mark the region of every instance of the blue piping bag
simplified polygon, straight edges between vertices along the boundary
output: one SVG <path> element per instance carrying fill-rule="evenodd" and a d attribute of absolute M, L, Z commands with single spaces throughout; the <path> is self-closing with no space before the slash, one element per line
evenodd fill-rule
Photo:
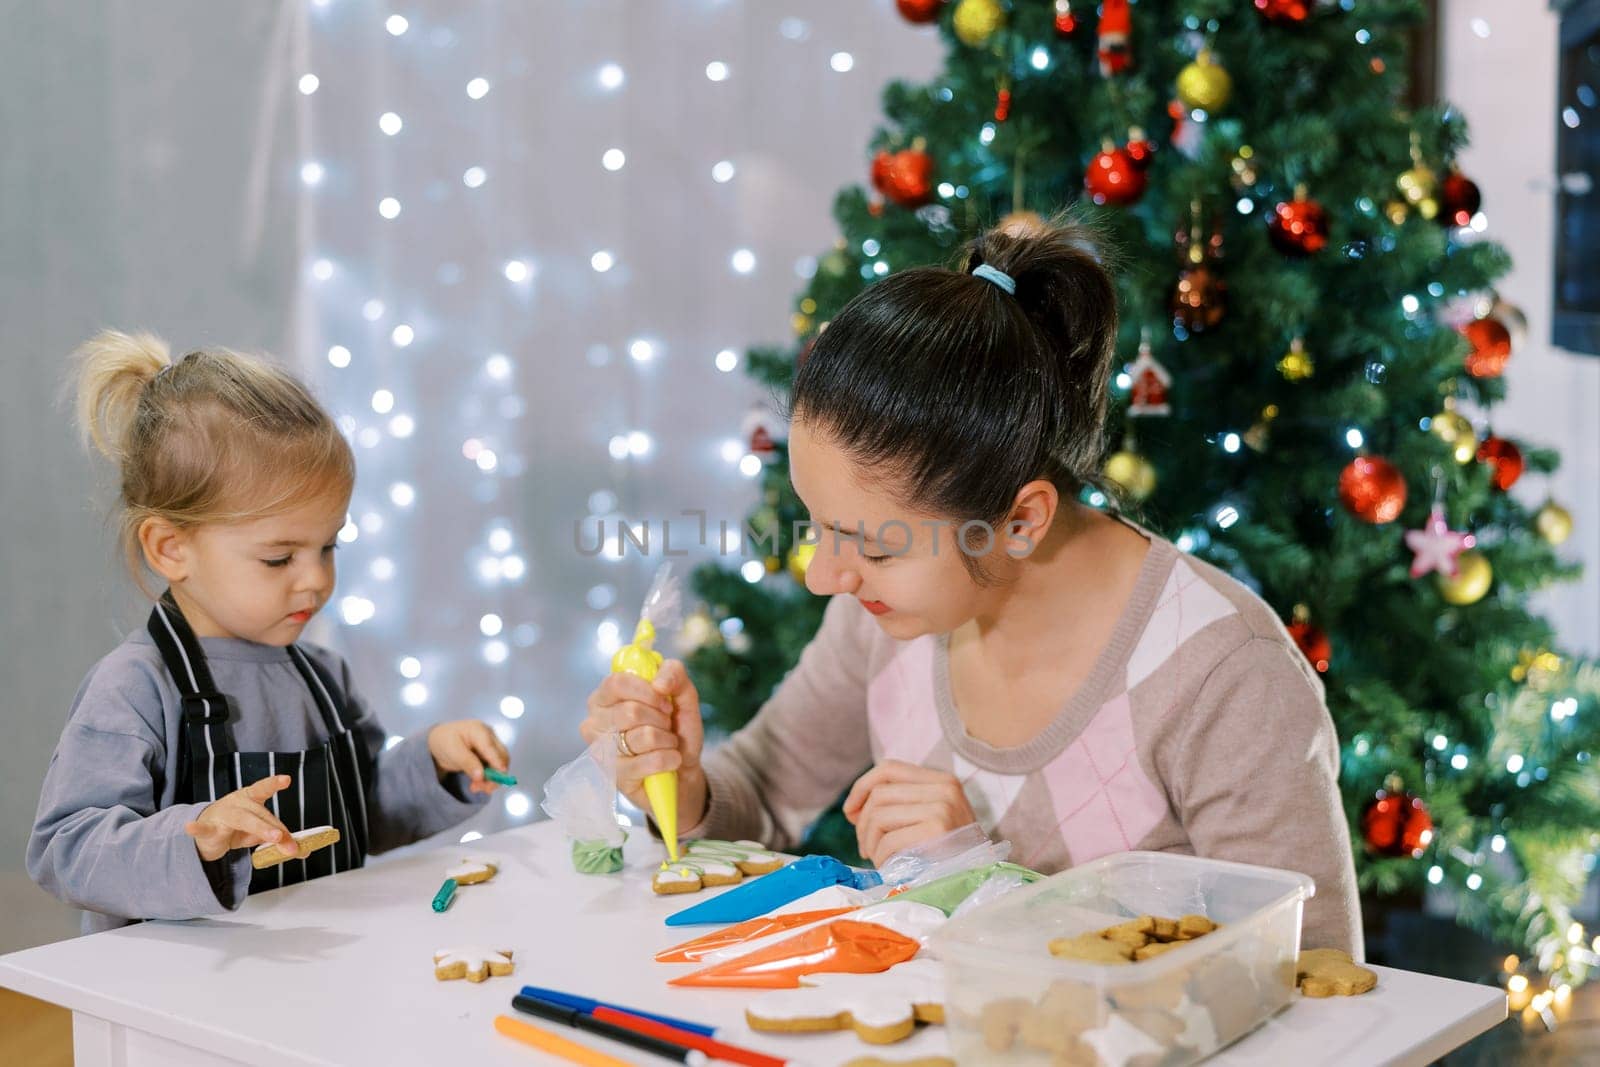
<path fill-rule="evenodd" d="M 701 903 L 671 915 L 666 920 L 667 926 L 680 926 L 742 922 L 760 916 L 822 888 L 843 884 L 855 889 L 866 889 L 882 884 L 881 876 L 875 871 L 857 870 L 831 857 L 812 854 L 779 870 L 743 883 Z"/>

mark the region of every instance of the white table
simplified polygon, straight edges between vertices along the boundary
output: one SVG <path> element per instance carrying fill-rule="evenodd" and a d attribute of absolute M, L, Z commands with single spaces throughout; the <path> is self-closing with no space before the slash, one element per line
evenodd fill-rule
<path fill-rule="evenodd" d="M 0 956 L 0 985 L 70 1008 L 79 1067 L 179 1067 L 238 1063 L 268 1065 L 470 1064 L 474 1067 L 560 1062 L 494 1032 L 492 1022 L 523 984 L 544 985 L 721 1027 L 724 1040 L 815 1064 L 833 1064 L 870 1051 L 896 1060 L 947 1051 L 941 1028 L 930 1027 L 889 1049 L 868 1049 L 851 1034 L 780 1037 L 752 1034 L 741 1021 L 746 992 L 669 988 L 665 979 L 691 968 L 655 964 L 653 954 L 706 928 L 667 928 L 661 919 L 697 897 L 654 897 L 646 883 L 658 843 L 630 841 L 628 869 L 619 877 L 583 876 L 572 870 L 565 842 L 551 823 L 542 823 L 492 836 L 469 847 L 497 854 L 505 865 L 491 883 L 461 888 L 449 912 L 435 915 L 429 905 L 455 846 L 251 898 L 236 914 L 187 922 L 153 922 Z M 1210 1061 L 1217 1064 L 1425 1064 L 1506 1018 L 1505 997 L 1498 989 L 1378 967 L 1379 991 L 1362 997 L 1296 1001 L 1270 1023 Z M 430 958 L 437 948 L 479 946 L 513 949 L 517 972 L 479 984 L 434 979 Z M 606 1049 L 631 1063 L 666 1063 L 620 1046 Z M 609 1043 L 567 1030 L 566 1035 L 601 1048 Z"/>

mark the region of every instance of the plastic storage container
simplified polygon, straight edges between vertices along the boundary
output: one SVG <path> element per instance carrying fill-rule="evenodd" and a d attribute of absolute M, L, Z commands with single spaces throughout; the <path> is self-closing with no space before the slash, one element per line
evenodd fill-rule
<path fill-rule="evenodd" d="M 1303 904 L 1314 892 L 1314 881 L 1299 873 L 1168 853 L 1128 852 L 1106 856 L 1023 888 L 944 926 L 930 947 L 943 961 L 946 983 L 946 1020 L 953 1055 L 961 1065 L 1017 1064 L 1057 1067 L 1179 1067 L 1199 1061 L 1247 1033 L 1287 1005 L 1293 995 Z M 1091 933 L 1145 914 L 1174 919 L 1193 913 L 1221 924 L 1217 930 L 1147 960 L 1120 964 L 1096 964 L 1054 957 L 1047 946 L 1054 939 Z"/>

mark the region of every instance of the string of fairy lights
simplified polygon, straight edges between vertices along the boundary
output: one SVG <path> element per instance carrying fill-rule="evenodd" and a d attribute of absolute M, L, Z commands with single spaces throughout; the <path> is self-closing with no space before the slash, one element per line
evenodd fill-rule
<path fill-rule="evenodd" d="M 311 225 L 303 288 L 319 388 L 355 450 L 359 476 L 341 542 L 344 563 L 331 613 L 350 645 L 388 668 L 385 678 L 363 677 L 364 689 L 394 728 L 421 724 L 470 713 L 486 719 L 509 747 L 547 704 L 550 679 L 527 667 L 534 655 L 565 670 L 576 708 L 632 629 L 636 609 L 621 590 L 641 590 L 658 561 L 637 550 L 652 535 L 647 523 L 624 518 L 624 506 L 638 504 L 636 479 L 671 447 L 647 419 L 596 411 L 596 419 L 617 419 L 601 443 L 611 476 L 582 500 L 580 531 L 599 532 L 598 552 L 567 556 L 562 570 L 589 572 L 581 604 L 553 603 L 518 496 L 543 472 L 527 451 L 526 421 L 540 415 L 530 387 L 546 356 L 519 348 L 506 324 L 557 271 L 594 287 L 626 282 L 629 264 L 624 235 L 612 234 L 586 248 L 536 248 L 492 229 L 418 281 L 395 267 L 415 247 L 417 226 L 437 224 L 442 211 L 469 217 L 493 209 L 511 168 L 497 165 L 497 89 L 521 72 L 487 41 L 484 23 L 438 8 L 391 8 L 353 0 L 306 0 L 289 84 L 305 134 L 294 171 Z M 599 322 L 582 361 L 637 394 L 664 358 L 679 372 L 688 345 L 648 328 L 611 340 Z M 763 466 L 733 427 L 712 441 L 732 501 L 748 497 Z M 851 52 L 826 47 L 803 17 L 773 18 L 779 39 L 812 49 L 817 79 L 848 75 L 856 66 Z M 597 53 L 575 76 L 570 93 L 602 102 L 630 91 L 630 73 L 617 57 Z M 455 508 L 452 521 L 476 530 L 458 561 L 439 559 L 418 535 L 428 508 Z M 416 591 L 418 569 L 444 567 L 461 576 L 447 611 L 458 620 L 439 628 Z M 634 149 L 621 122 L 593 159 L 572 161 L 601 183 L 626 177 Z M 746 278 L 771 265 L 749 235 L 730 243 L 725 262 L 729 276 Z M 719 378 L 742 370 L 741 337 L 729 337 L 692 372 Z M 735 186 L 742 176 L 738 145 L 730 145 L 698 178 L 711 187 Z M 696 76 L 731 89 L 746 70 L 735 55 L 708 56 Z M 503 818 L 514 823 L 534 815 L 537 780 L 501 793 Z M 446 353 L 458 370 L 446 394 L 420 368 Z M 441 91 L 442 67 L 460 70 L 463 51 L 491 57 Z M 468 354 L 452 334 L 465 292 L 473 319 Z M 450 181 L 417 172 L 418 148 L 432 154 Z M 722 622 L 725 638 L 749 640 L 733 618 Z M 367 117 L 344 130 L 353 101 L 361 101 Z M 752 583 L 768 576 L 759 559 L 742 570 Z M 803 257 L 792 269 L 802 279 L 815 270 L 815 260 Z M 776 279 L 788 293 L 795 277 L 781 270 Z M 563 624 L 540 625 L 544 607 Z"/>

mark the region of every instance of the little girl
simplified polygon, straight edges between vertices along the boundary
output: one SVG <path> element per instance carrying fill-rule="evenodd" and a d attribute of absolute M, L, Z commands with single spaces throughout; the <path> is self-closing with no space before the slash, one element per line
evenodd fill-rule
<path fill-rule="evenodd" d="M 355 479 L 352 452 L 330 418 L 295 378 L 263 362 L 224 350 L 196 351 L 172 364 L 165 344 L 152 336 L 105 332 L 79 349 L 78 414 L 86 439 L 119 466 L 121 545 L 142 589 L 147 566 L 166 586 L 147 622 L 95 666 L 82 683 L 47 773 L 28 849 L 28 870 L 41 887 L 85 911 L 85 932 L 146 918 L 184 919 L 237 908 L 248 894 L 358 867 L 367 856 L 446 829 L 474 812 L 494 786 L 483 779 L 484 764 L 506 770 L 508 753 L 485 723 L 473 720 L 444 723 L 386 749 L 386 733 L 355 691 L 345 662 L 331 651 L 295 641 L 334 590 L 334 554 Z M 270 842 L 295 855 L 292 830 L 334 825 L 343 837 L 331 847 L 252 873 L 250 848 Z"/>
<path fill-rule="evenodd" d="M 680 662 L 665 665 L 652 684 L 614 673 L 590 696 L 584 738 L 613 734 L 624 792 L 643 806 L 642 779 L 655 771 L 678 770 L 681 821 L 689 836 L 756 838 L 787 849 L 843 790 L 862 854 L 876 861 L 973 821 L 1015 846 L 1011 859 L 1049 873 L 1119 850 L 1165 850 L 1303 871 L 1316 880 L 1302 943 L 1360 952 L 1358 900 L 1348 831 L 1336 782 L 1339 749 L 1320 683 L 1272 610 L 1240 583 L 1135 525 L 1077 503 L 1080 489 L 1099 474 L 1117 318 L 1113 283 L 1094 248 L 1076 228 L 987 233 L 971 243 L 964 270 L 910 269 L 872 285 L 848 304 L 819 337 L 792 385 L 791 481 L 823 535 L 805 577 L 811 592 L 833 596 L 820 630 L 759 715 L 702 761 L 698 697 Z"/>

